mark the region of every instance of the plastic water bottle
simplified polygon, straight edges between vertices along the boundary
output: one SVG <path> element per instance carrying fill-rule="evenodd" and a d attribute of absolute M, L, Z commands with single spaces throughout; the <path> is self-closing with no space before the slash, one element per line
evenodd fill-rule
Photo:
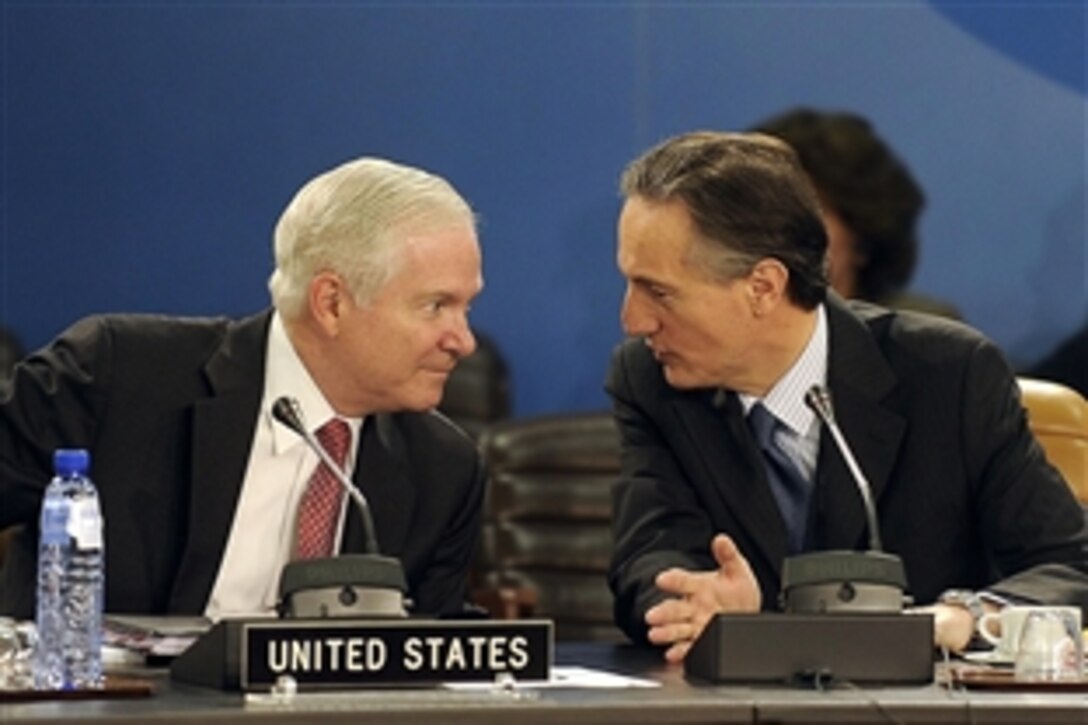
<path fill-rule="evenodd" d="M 54 457 L 55 476 L 46 489 L 41 513 L 37 595 L 38 656 L 35 671 L 35 687 L 44 690 L 101 688 L 103 684 L 101 656 L 102 622 L 104 590 L 103 525 L 97 492 L 88 475 L 89 455 L 87 450 L 57 450 Z"/>

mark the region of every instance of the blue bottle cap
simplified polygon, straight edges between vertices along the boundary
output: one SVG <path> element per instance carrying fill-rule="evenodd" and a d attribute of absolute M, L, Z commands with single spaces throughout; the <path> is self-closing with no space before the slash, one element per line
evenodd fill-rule
<path fill-rule="evenodd" d="M 57 449 L 54 455 L 54 468 L 56 473 L 63 476 L 77 473 L 82 474 L 86 474 L 89 467 L 89 452 L 85 449 Z"/>

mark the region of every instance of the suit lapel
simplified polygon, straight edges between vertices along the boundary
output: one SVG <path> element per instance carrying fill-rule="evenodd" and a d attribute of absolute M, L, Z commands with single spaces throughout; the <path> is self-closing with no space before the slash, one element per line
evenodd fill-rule
<path fill-rule="evenodd" d="M 722 513 L 710 512 L 713 521 L 733 520 L 741 531 L 735 532 L 739 538 L 751 540 L 769 568 L 777 574 L 788 549 L 785 526 L 767 480 L 761 457 L 749 433 L 740 403 L 734 393 L 719 392 L 711 394 L 713 403 L 708 404 L 706 397 L 688 395 L 677 398 L 674 407 L 692 445 L 704 464 L 706 479 L 713 482 L 712 489 L 699 491 L 706 501 L 721 502 L 723 509 Z M 745 552 L 751 558 L 752 551 Z"/>
<path fill-rule="evenodd" d="M 876 344 L 866 323 L 850 312 L 839 298 L 829 295 L 828 308 L 830 354 L 828 379 L 837 421 L 871 487 L 874 502 L 879 504 L 895 466 L 906 427 L 905 419 L 889 404 L 888 397 L 896 384 L 896 377 Z M 853 548 L 866 545 L 866 517 L 860 492 L 827 430 L 821 436 L 819 463 L 818 525 L 820 548 Z"/>
<path fill-rule="evenodd" d="M 398 556 L 402 553 L 415 501 L 416 491 L 411 478 L 402 435 L 395 422 L 395 417 L 388 414 L 377 414 L 367 418 L 361 437 L 361 449 L 353 480 L 364 494 L 370 506 L 380 552 L 388 556 Z M 363 551 L 364 540 L 361 519 L 357 512 L 348 518 L 343 547 L 346 551 Z"/>
<path fill-rule="evenodd" d="M 207 602 L 227 541 L 244 477 L 263 389 L 265 346 L 271 313 L 266 312 L 231 326 L 219 347 L 208 360 L 205 371 L 212 395 L 194 403 L 192 413 L 192 450 L 189 513 L 189 531 L 171 596 L 170 611 L 199 613 Z"/>

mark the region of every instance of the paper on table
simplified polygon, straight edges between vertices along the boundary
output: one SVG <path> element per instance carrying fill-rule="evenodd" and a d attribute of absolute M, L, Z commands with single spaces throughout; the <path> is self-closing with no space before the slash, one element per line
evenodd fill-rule
<path fill-rule="evenodd" d="M 549 680 L 533 680 L 513 681 L 513 686 L 519 689 L 571 688 L 576 689 L 623 689 L 660 687 L 660 683 L 653 680 L 632 677 L 579 666 L 553 666 Z M 499 684 L 486 682 L 473 682 L 469 683 L 445 683 L 443 687 L 456 690 L 480 690 L 495 689 Z"/>
<path fill-rule="evenodd" d="M 161 637 L 170 636 L 198 636 L 210 629 L 212 623 L 208 618 L 201 616 L 184 616 L 164 615 L 160 616 L 144 615 L 107 614 L 105 618 L 106 629 L 114 629 L 126 631 L 132 631 Z"/>
<path fill-rule="evenodd" d="M 211 625 L 210 620 L 197 616 L 154 616 L 132 615 L 107 615 L 104 619 L 104 645 L 140 653 L 147 656 L 171 658 L 178 655 L 190 646 L 194 640 L 209 629 Z"/>

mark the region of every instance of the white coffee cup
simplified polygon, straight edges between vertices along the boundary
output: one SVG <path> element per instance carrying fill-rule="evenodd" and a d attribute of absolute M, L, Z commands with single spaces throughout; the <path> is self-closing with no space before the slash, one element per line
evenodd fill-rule
<path fill-rule="evenodd" d="M 979 635 L 995 647 L 994 654 L 998 657 L 1013 662 L 1018 652 L 1022 629 L 1026 619 L 1032 612 L 1048 612 L 1060 615 L 1064 618 L 1073 618 L 1079 632 L 1081 624 L 1081 611 L 1079 607 L 1071 606 L 1019 606 L 1009 605 L 996 612 L 990 612 L 983 615 L 978 622 Z"/>

